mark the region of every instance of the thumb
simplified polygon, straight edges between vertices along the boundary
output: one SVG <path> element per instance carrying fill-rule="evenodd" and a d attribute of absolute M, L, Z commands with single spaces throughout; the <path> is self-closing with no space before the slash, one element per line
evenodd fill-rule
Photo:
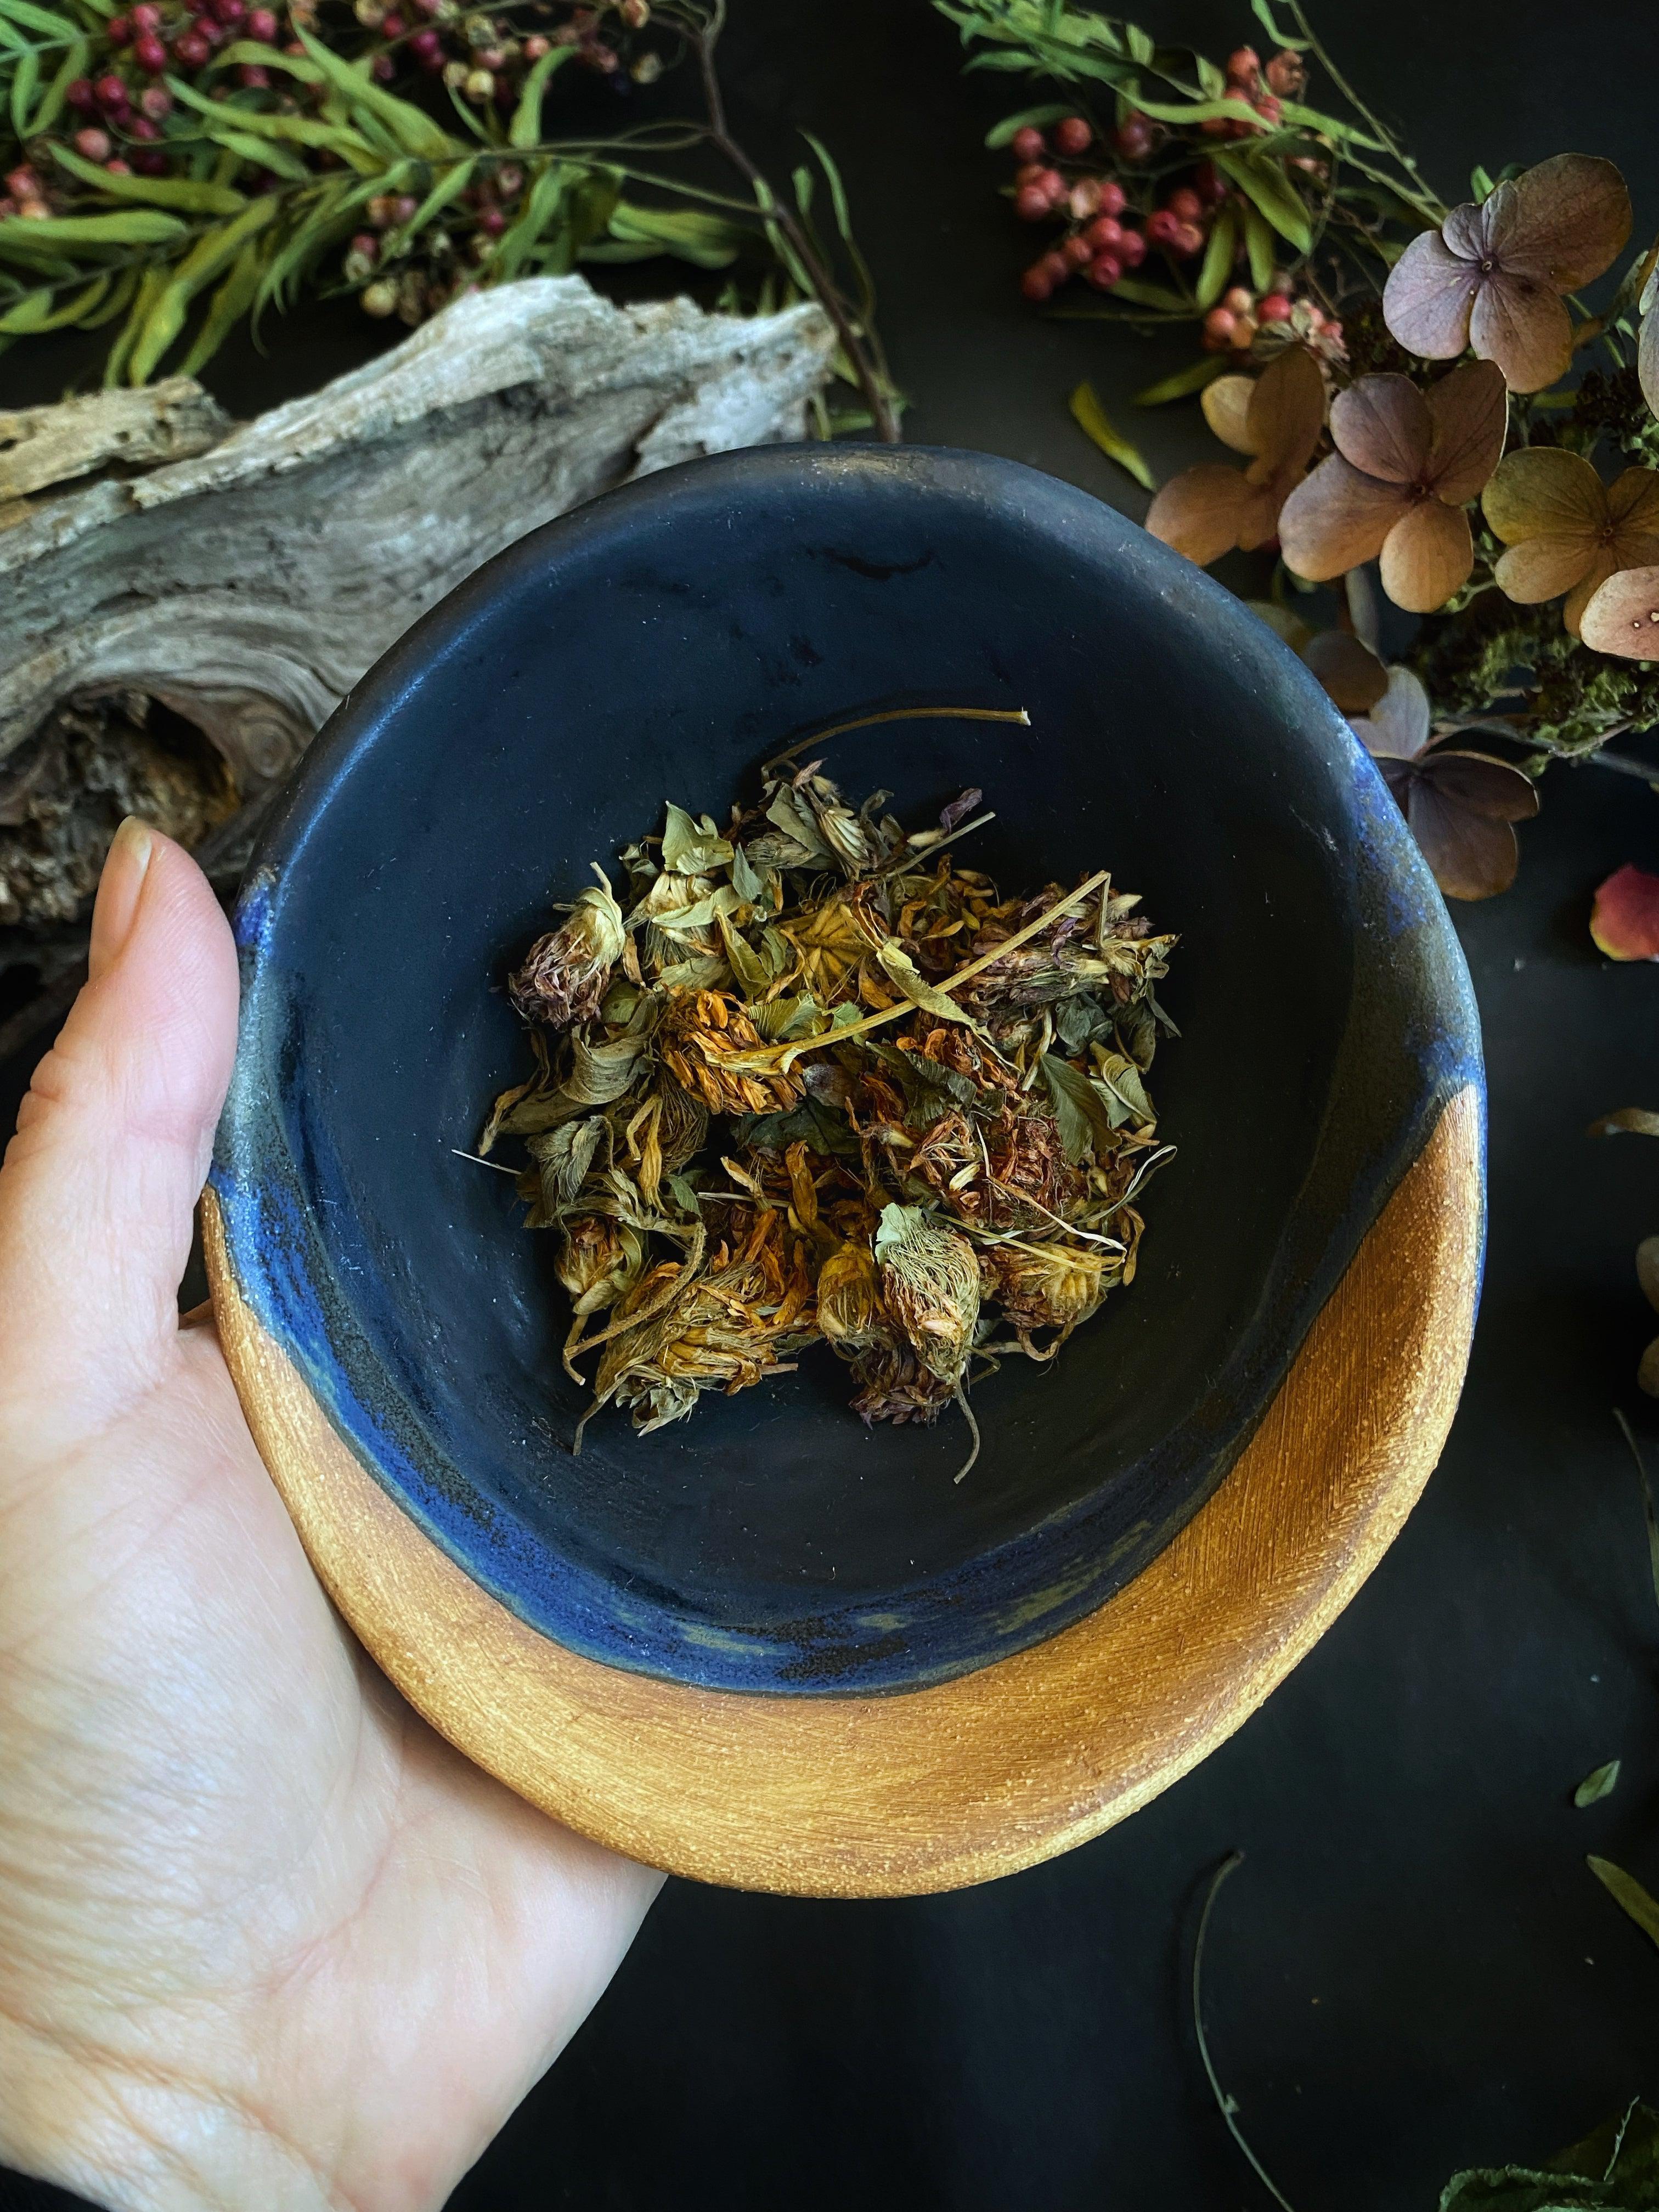
<path fill-rule="evenodd" d="M 114 838 L 98 890 L 92 928 L 88 977 L 56 1042 L 37 1069 L 0 1172 L 0 1387 L 11 1400 L 30 1399 L 51 1430 L 67 1440 L 113 1418 L 161 1380 L 176 1334 L 176 1295 L 191 1247 L 193 1208 L 204 1182 L 235 1047 L 238 975 L 233 937 L 206 878 L 180 846 L 131 817 Z"/>

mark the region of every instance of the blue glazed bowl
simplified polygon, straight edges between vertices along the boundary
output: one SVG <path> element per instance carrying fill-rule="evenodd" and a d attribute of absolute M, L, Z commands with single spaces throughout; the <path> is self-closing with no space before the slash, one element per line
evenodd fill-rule
<path fill-rule="evenodd" d="M 1481 1074 L 1467 971 L 1437 892 L 1378 775 L 1302 665 L 1228 592 L 1107 507 L 1024 466 L 967 453 L 813 447 L 762 449 L 672 470 L 609 495 L 521 540 L 418 623 L 357 689 L 309 752 L 251 866 L 235 917 L 246 971 L 242 1041 L 212 1176 L 239 1289 L 366 1470 L 471 1577 L 533 1628 L 582 1656 L 678 1682 L 749 1692 L 904 1691 L 961 1674 L 1054 1635 L 1133 1578 L 1210 1495 L 1261 1419 L 1312 1321 L 1448 1100 Z M 960 1427 L 866 1431 L 846 1408 L 846 1372 L 828 1355 L 647 1438 L 606 1414 L 569 1453 L 583 1397 L 559 1367 L 567 1312 L 547 1239 L 525 1232 L 510 1182 L 467 1161 L 489 1098 L 526 1071 L 524 1038 L 499 987 L 549 912 L 660 816 L 665 799 L 722 815 L 767 757 L 818 727 L 894 707 L 945 703 L 1027 708 L 1031 726 L 902 721 L 838 739 L 827 768 L 855 799 L 882 785 L 912 821 L 972 782 L 998 811 L 972 856 L 1012 890 L 1106 866 L 1180 941 L 1164 999 L 1181 1030 L 1154 1071 L 1161 1131 L 1180 1151 L 1149 1193 L 1139 1273 L 1046 1369 L 1013 1361 L 975 1392 L 984 1455 L 959 1488 Z"/>

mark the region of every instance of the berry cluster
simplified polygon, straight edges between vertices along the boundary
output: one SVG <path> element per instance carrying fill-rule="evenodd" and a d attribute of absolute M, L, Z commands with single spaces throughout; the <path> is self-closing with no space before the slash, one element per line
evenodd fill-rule
<path fill-rule="evenodd" d="M 1188 260 L 1203 252 L 1214 212 L 1229 197 L 1231 187 L 1211 161 L 1199 161 L 1191 178 L 1137 216 L 1124 184 L 1113 176 L 1087 173 L 1069 176 L 1052 163 L 1050 145 L 1042 131 L 1029 125 L 1015 134 L 1011 146 L 1017 162 L 1013 207 L 1022 220 L 1033 222 L 1060 219 L 1069 226 L 1066 238 L 1024 271 L 1020 287 L 1026 299 L 1041 303 L 1074 274 L 1100 290 L 1109 292 L 1153 250 L 1173 260 Z M 1085 118 L 1073 116 L 1054 125 L 1052 153 L 1077 162 L 1095 147 L 1094 131 Z M 1123 140 L 1141 143 L 1132 126 L 1146 118 L 1131 114 L 1113 136 L 1115 150 L 1125 160 Z M 1150 191 L 1142 185 L 1138 197 L 1150 198 Z"/>
<path fill-rule="evenodd" d="M 1286 335 L 1296 335 L 1330 358 L 1342 357 L 1344 328 L 1314 300 L 1295 298 L 1294 278 L 1285 271 L 1275 271 L 1267 289 L 1259 294 L 1243 284 L 1232 286 L 1204 318 L 1202 343 L 1206 352 L 1249 351 L 1255 343 L 1258 331 L 1282 326 Z"/>
<path fill-rule="evenodd" d="M 324 92 L 246 57 L 250 45 L 301 56 L 300 30 L 335 40 L 319 26 L 319 0 L 276 0 L 276 6 L 228 0 L 138 0 L 106 24 L 98 73 L 68 85 L 65 122 L 0 180 L 0 216 L 36 220 L 73 210 L 84 187 L 51 159 L 53 137 L 112 175 L 184 176 L 200 135 L 165 80 L 183 80 L 213 99 L 303 113 Z M 605 31 L 640 32 L 651 20 L 650 0 L 611 0 L 609 6 L 539 7 L 544 30 L 517 31 L 507 21 L 453 0 L 356 0 L 352 9 L 375 81 L 412 92 L 420 76 L 441 78 L 458 96 L 503 122 L 489 126 L 498 141 L 534 65 L 556 48 L 571 48 L 571 62 L 623 90 L 660 74 L 661 56 L 647 50 L 628 63 Z M 367 228 L 350 240 L 342 271 L 371 314 L 420 321 L 467 282 L 467 269 L 487 259 L 525 189 L 523 167 L 502 161 L 447 211 L 446 228 L 422 235 L 418 252 L 426 266 L 385 272 L 386 236 L 416 215 L 416 201 L 387 195 L 368 203 Z M 254 167 L 237 180 L 256 194 L 280 183 L 271 172 Z M 307 164 L 319 171 L 337 166 L 337 156 L 323 149 Z M 240 47 L 240 56 L 221 58 L 226 46 Z"/>

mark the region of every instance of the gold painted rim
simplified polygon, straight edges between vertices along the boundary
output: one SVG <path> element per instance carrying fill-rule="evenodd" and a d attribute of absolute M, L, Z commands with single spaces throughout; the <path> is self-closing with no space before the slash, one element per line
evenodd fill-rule
<path fill-rule="evenodd" d="M 939 1686 L 874 1697 L 747 1695 L 676 1685 L 584 1659 L 534 1632 L 474 1583 L 366 1472 L 239 1294 L 212 1192 L 204 1199 L 204 1239 L 218 1329 L 252 1430 L 325 1587 L 370 1653 L 416 1708 L 466 1755 L 554 1817 L 629 1856 L 711 1883 L 817 1896 L 896 1895 L 959 1887 L 1023 1869 L 1097 1835 L 1162 1791 L 1237 1729 L 1333 1622 L 1395 1538 L 1440 1455 L 1461 1389 L 1472 1334 L 1480 1266 L 1481 1107 L 1474 1085 L 1451 1101 L 1316 1320 L 1261 1427 L 1211 1499 L 1130 1585 L 1093 1613 L 1043 1644 Z"/>

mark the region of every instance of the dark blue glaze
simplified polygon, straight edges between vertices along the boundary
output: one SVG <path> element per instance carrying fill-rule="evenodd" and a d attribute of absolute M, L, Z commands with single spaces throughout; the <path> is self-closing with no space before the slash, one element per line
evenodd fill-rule
<path fill-rule="evenodd" d="M 1270 1402 L 1306 1329 L 1449 1096 L 1481 1076 L 1477 1022 L 1462 957 L 1432 884 L 1377 775 L 1302 665 L 1224 590 L 1105 507 L 1016 464 L 951 452 L 803 447 L 732 455 L 650 477 L 525 538 L 425 618 L 364 681 L 313 748 L 256 856 L 237 913 L 246 985 L 240 1051 L 213 1170 L 239 1283 L 363 1463 L 449 1554 L 525 1620 L 581 1653 L 687 1682 L 757 1692 L 901 1689 L 957 1674 L 1045 1638 L 1099 1604 L 1142 1568 L 1214 1488 Z M 830 1356 L 643 1440 L 615 1415 L 594 1420 L 580 1460 L 566 1449 L 581 1401 L 556 1357 L 566 1322 L 545 1239 L 523 1232 L 511 1182 L 466 1161 L 489 1097 L 525 1072 L 524 1044 L 498 984 L 547 913 L 673 799 L 722 814 L 762 759 L 812 729 L 884 707 L 950 702 L 1030 708 L 1034 726 L 901 723 L 836 741 L 832 771 L 854 795 L 888 784 L 910 820 L 975 782 L 999 812 L 973 855 L 1013 889 L 1107 864 L 1182 940 L 1164 999 L 1184 1035 L 1160 1052 L 1152 1087 L 1178 1159 L 1150 1189 L 1140 1273 L 1047 1370 L 1013 1362 L 975 1395 L 986 1450 L 960 1488 L 961 1426 L 866 1432 L 844 1408 L 845 1373 Z"/>

